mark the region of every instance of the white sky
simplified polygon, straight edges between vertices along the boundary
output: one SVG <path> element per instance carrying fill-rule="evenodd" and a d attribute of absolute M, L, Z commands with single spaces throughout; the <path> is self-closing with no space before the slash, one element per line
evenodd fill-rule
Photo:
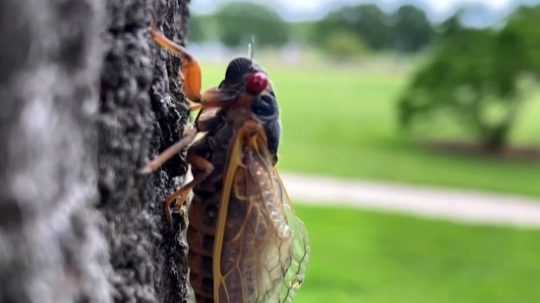
<path fill-rule="evenodd" d="M 473 5 L 474 6 L 481 5 L 491 9 L 495 12 L 503 12 L 521 3 L 538 3 L 540 0 L 370 0 L 274 0 L 270 2 L 267 0 L 242 0 L 244 1 L 257 2 L 262 4 L 266 4 L 270 3 L 274 4 L 278 12 L 284 17 L 289 20 L 299 20 L 319 18 L 331 9 L 341 5 L 363 3 L 374 3 L 386 10 L 392 10 L 403 4 L 415 4 L 425 9 L 433 20 L 439 20 L 452 14 L 456 9 L 465 5 Z M 209 13 L 215 8 L 222 4 L 232 0 L 192 0 L 191 7 L 195 13 Z"/>

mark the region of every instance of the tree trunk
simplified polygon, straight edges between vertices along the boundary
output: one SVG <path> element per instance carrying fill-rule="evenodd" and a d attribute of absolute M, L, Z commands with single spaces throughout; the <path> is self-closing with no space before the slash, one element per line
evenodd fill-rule
<path fill-rule="evenodd" d="M 483 129 L 483 135 L 481 139 L 483 140 L 483 145 L 486 151 L 496 154 L 502 152 L 506 148 L 508 141 L 508 137 L 511 127 L 510 123 L 500 123 L 500 125 L 492 126 L 488 129 Z"/>
<path fill-rule="evenodd" d="M 158 173 L 148 176 L 137 173 L 146 161 L 176 141 L 181 133 L 187 114 L 177 77 L 179 61 L 158 50 L 149 39 L 147 29 L 153 17 L 167 36 L 182 42 L 188 14 L 186 0 L 126 0 L 122 1 L 66 0 L 2 0 L 0 4 L 0 37 L 3 42 L 0 52 L 0 139 L 0 228 L 0 302 L 184 302 L 187 296 L 186 271 L 185 215 L 179 214 L 174 217 L 172 227 L 164 222 L 162 201 L 183 179 L 187 166 L 181 157 L 174 158 Z"/>

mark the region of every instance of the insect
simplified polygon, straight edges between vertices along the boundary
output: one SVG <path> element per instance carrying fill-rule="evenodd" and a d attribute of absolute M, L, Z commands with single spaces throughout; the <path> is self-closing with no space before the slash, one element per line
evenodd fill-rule
<path fill-rule="evenodd" d="M 291 302 L 303 282 L 309 255 L 308 237 L 303 224 L 294 214 L 287 193 L 275 167 L 280 135 L 279 116 L 276 98 L 266 74 L 252 59 L 238 58 L 231 61 L 227 68 L 225 78 L 217 88 L 210 89 L 201 94 L 201 69 L 196 59 L 185 49 L 167 38 L 153 26 L 150 30 L 151 37 L 157 45 L 172 55 L 181 58 L 180 77 L 183 81 L 183 89 L 192 111 L 198 111 L 191 128 L 187 128 L 182 139 L 146 165 L 143 171 L 148 173 L 157 170 L 166 160 L 187 147 L 187 160 L 191 166 L 193 180 L 180 188 L 167 199 L 165 205 L 166 216 L 170 220 L 172 210 L 180 208 L 193 192 L 189 215 L 188 238 L 189 247 L 190 279 L 198 303 L 260 303 Z"/>

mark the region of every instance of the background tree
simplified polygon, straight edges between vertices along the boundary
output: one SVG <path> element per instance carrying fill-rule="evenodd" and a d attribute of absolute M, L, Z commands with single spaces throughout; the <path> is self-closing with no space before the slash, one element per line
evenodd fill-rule
<path fill-rule="evenodd" d="M 454 35 L 459 33 L 464 30 L 464 27 L 461 21 L 461 17 L 462 11 L 459 11 L 444 21 L 438 26 L 436 28 L 437 36 L 442 39 L 446 38 L 445 37 Z"/>
<path fill-rule="evenodd" d="M 535 47 L 537 43 L 540 21 L 537 8 L 520 10 L 511 17 L 507 26 L 501 31 L 486 29 L 467 29 L 460 26 L 454 17 L 447 25 L 441 43 L 427 64 L 418 71 L 399 102 L 401 122 L 406 126 L 427 116 L 443 112 L 454 117 L 456 121 L 467 128 L 488 149 L 496 151 L 507 145 L 510 130 L 518 116 L 519 110 L 523 102 L 520 80 L 528 74 L 537 73 L 540 54 Z"/>
<path fill-rule="evenodd" d="M 205 22 L 204 17 L 195 16 L 191 16 L 188 22 L 188 38 L 190 41 L 197 42 L 202 42 L 208 40 L 208 32 L 204 30 L 206 25 Z"/>
<path fill-rule="evenodd" d="M 229 47 L 237 47 L 246 46 L 253 35 L 256 39 L 257 45 L 263 47 L 267 46 L 278 47 L 282 46 L 287 43 L 289 36 L 289 30 L 288 26 L 276 12 L 265 6 L 249 3 L 236 2 L 227 4 L 219 9 L 215 14 L 219 38 L 222 43 Z"/>
<path fill-rule="evenodd" d="M 431 42 L 434 32 L 432 27 L 424 11 L 412 5 L 406 5 L 400 7 L 397 12 L 393 16 L 393 28 L 392 33 L 393 37 L 392 39 L 393 47 L 398 50 L 408 52 L 415 52 L 420 50 Z"/>
<path fill-rule="evenodd" d="M 431 42 L 434 36 L 434 30 L 424 11 L 412 5 L 406 5 L 401 7 L 392 15 L 387 14 L 373 4 L 363 4 L 355 6 L 345 7 L 330 13 L 320 21 L 315 24 L 313 30 L 313 41 L 316 45 L 325 46 L 329 45 L 328 39 L 332 37 L 333 33 L 338 33 L 349 32 L 355 34 L 357 41 L 364 43 L 369 48 L 376 51 L 387 49 L 393 49 L 405 52 L 415 52 L 420 50 Z"/>
<path fill-rule="evenodd" d="M 508 47 L 519 48 L 522 52 L 518 54 L 522 57 L 513 56 L 511 60 L 504 60 L 507 61 L 514 62 L 515 65 L 520 64 L 520 67 L 526 71 L 536 76 L 540 76 L 540 5 L 533 7 L 522 7 L 515 12 L 509 19 L 507 25 L 501 32 L 501 39 L 504 39 L 505 44 Z"/>
<path fill-rule="evenodd" d="M 328 54 L 332 59 L 339 61 L 345 61 L 360 57 L 361 56 L 366 55 L 369 51 L 363 42 L 353 33 L 349 31 L 345 30 L 339 30 L 330 33 L 325 39 L 323 45 L 321 45 L 322 50 Z"/>
<path fill-rule="evenodd" d="M 368 47 L 375 50 L 379 50 L 388 46 L 391 36 L 391 28 L 389 18 L 380 10 L 378 6 L 371 4 L 366 4 L 357 6 L 345 7 L 333 12 L 329 13 L 325 18 L 315 25 L 314 34 L 314 41 L 320 44 L 326 43 L 326 37 L 330 37 L 332 32 L 350 32 L 355 34 L 360 41 L 364 41 Z"/>

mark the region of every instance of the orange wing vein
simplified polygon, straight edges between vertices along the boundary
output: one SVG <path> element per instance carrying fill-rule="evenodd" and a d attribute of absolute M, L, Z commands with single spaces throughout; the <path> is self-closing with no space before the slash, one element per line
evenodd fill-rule
<path fill-rule="evenodd" d="M 303 224 L 294 214 L 282 181 L 272 164 L 272 158 L 266 146 L 266 137 L 260 125 L 248 122 L 238 133 L 230 151 L 229 162 L 224 184 L 214 250 L 214 301 L 218 303 L 259 303 L 290 302 L 303 281 L 309 255 L 309 247 L 307 235 Z"/>

